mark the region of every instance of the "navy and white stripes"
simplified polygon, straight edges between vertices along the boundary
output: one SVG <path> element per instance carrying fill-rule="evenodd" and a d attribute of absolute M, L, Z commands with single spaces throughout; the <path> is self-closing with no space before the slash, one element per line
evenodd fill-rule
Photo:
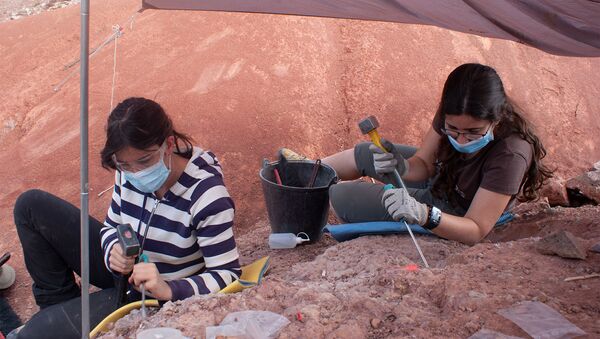
<path fill-rule="evenodd" d="M 234 204 L 224 185 L 222 172 L 214 154 L 194 147 L 194 152 L 183 173 L 159 203 L 150 224 L 144 246 L 144 250 L 150 262 L 155 263 L 163 279 L 170 285 L 173 295 L 172 300 L 180 300 L 193 295 L 213 293 L 218 291 L 238 278 L 241 273 L 236 245 L 233 235 Z M 115 175 L 115 185 L 111 204 L 101 233 L 105 264 L 110 270 L 109 263 L 110 248 L 118 241 L 115 227 L 121 223 L 129 223 L 137 233 L 141 243 L 151 213 L 157 198 L 152 194 L 145 194 L 139 191 L 128 182 L 117 171 Z"/>

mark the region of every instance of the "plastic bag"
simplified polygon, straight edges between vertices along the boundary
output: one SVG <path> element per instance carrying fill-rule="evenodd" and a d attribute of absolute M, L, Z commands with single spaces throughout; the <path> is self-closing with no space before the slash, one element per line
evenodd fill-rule
<path fill-rule="evenodd" d="M 136 334 L 136 339 L 161 339 L 165 338 L 174 339 L 190 339 L 190 338 L 183 336 L 182 332 L 176 329 L 167 327 L 161 327 L 155 328 L 147 329 Z"/>
<path fill-rule="evenodd" d="M 218 326 L 214 326 L 206 327 L 206 339 L 214 339 L 218 336 L 234 336 L 240 339 L 255 339 L 274 338 L 279 331 L 290 323 L 288 319 L 278 314 L 267 311 L 241 311 L 228 314 Z"/>
<path fill-rule="evenodd" d="M 477 332 L 468 338 L 469 339 L 522 339 L 524 338 L 506 335 L 498 332 L 486 329 L 482 329 Z"/>
<path fill-rule="evenodd" d="M 545 304 L 540 302 L 526 301 L 518 304 L 510 308 L 499 310 L 498 314 L 510 320 L 516 324 L 535 339 L 565 339 L 577 337 L 586 334 L 585 332 L 564 318 L 561 314 Z"/>

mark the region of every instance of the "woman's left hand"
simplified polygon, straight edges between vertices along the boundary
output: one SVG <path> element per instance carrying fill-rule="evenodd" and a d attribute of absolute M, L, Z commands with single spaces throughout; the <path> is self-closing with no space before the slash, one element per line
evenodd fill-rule
<path fill-rule="evenodd" d="M 172 292 L 170 286 L 162 279 L 156 266 L 154 263 L 146 263 L 142 262 L 135 265 L 133 269 L 132 274 L 129 279 L 129 283 L 132 283 L 140 291 L 140 286 L 143 282 L 146 291 L 152 294 L 152 296 L 159 300 L 170 300 L 172 297 Z"/>
<path fill-rule="evenodd" d="M 419 202 L 409 195 L 408 191 L 402 188 L 398 188 L 396 189 L 390 189 L 385 191 L 382 198 L 382 202 L 389 214 L 396 221 L 403 219 L 410 224 L 417 224 L 423 226 L 427 222 L 428 214 L 428 209 L 427 205 Z"/>

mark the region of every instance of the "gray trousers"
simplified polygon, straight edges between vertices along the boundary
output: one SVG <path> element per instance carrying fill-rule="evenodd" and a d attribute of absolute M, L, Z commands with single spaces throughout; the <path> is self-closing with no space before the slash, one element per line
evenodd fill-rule
<path fill-rule="evenodd" d="M 330 187 L 329 192 L 331 204 L 336 214 L 341 221 L 348 223 L 379 221 L 394 221 L 381 202 L 384 190 L 384 184 L 395 184 L 392 175 L 381 176 L 375 172 L 372 153 L 369 149 L 370 143 L 364 142 L 356 145 L 354 149 L 354 155 L 358 169 L 361 175 L 373 178 L 380 183 L 365 182 L 360 180 L 339 183 Z M 405 181 L 409 194 L 418 201 L 426 204 L 435 206 L 444 212 L 463 217 L 467 211 L 459 207 L 452 207 L 447 199 L 442 199 L 434 197 L 431 192 L 431 185 L 434 179 L 423 182 L 413 182 Z M 399 149 L 404 158 L 408 159 L 416 153 L 417 148 L 410 146 L 394 144 Z"/>

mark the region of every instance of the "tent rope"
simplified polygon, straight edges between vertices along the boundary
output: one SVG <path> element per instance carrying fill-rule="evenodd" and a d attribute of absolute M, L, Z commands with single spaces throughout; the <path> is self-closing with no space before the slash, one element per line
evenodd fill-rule
<path fill-rule="evenodd" d="M 140 7 L 135 13 L 130 16 L 126 22 L 122 25 L 113 25 L 113 33 L 106 38 L 102 43 L 91 51 L 89 55 L 90 59 L 94 56 L 107 45 L 112 41 L 120 37 L 125 33 L 122 27 L 126 27 L 129 23 L 131 30 L 133 30 L 133 22 L 136 16 L 143 10 Z M 80 71 L 77 67 L 52 89 L 56 92 L 60 91 L 63 86 L 76 74 Z M 79 63 L 81 59 L 78 59 L 65 66 L 65 69 L 71 68 Z M 115 27 L 119 27 L 119 31 L 115 31 Z"/>
<path fill-rule="evenodd" d="M 113 108 L 115 88 L 116 79 L 117 59 L 117 50 L 118 40 L 122 35 L 122 30 L 120 26 L 118 25 L 114 25 L 113 27 L 114 37 L 115 35 L 114 41 L 114 45 L 113 68 L 113 73 L 111 90 L 110 109 L 111 112 Z"/>

